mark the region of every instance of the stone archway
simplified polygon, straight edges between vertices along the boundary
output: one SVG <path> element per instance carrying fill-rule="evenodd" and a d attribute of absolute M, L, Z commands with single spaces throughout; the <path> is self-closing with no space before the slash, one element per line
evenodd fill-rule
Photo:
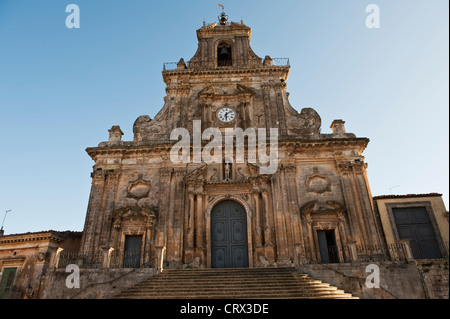
<path fill-rule="evenodd" d="M 346 219 L 345 217 L 346 207 L 339 203 L 334 201 L 310 201 L 302 206 L 300 210 L 306 229 L 306 253 L 308 258 L 324 263 L 333 262 L 342 262 L 350 256 L 345 256 L 345 248 L 349 238 L 346 227 Z"/>
<path fill-rule="evenodd" d="M 225 200 L 216 205 L 213 209 L 211 213 L 211 268 L 247 268 L 249 263 L 248 258 L 247 222 L 245 208 L 235 201 L 229 200 Z"/>
<path fill-rule="evenodd" d="M 242 268 L 253 267 L 253 256 L 252 241 L 251 224 L 252 226 L 251 212 L 246 202 L 236 196 L 227 195 L 225 196 L 219 196 L 209 203 L 206 212 L 206 228 L 207 256 L 207 268 Z M 215 249 L 217 248 L 221 249 L 220 244 L 212 234 L 218 231 L 222 226 L 225 236 L 231 236 L 234 232 L 235 239 L 239 239 L 234 244 L 232 240 L 223 244 L 230 249 L 235 249 L 235 259 L 242 258 L 241 260 L 234 263 L 224 264 L 213 262 L 213 258 L 217 257 Z M 219 210 L 222 209 L 228 209 L 228 212 L 221 216 Z M 216 221 L 223 224 L 214 229 L 214 225 Z M 232 216 L 234 210 L 238 211 Z M 232 226 L 233 222 L 235 227 Z"/>

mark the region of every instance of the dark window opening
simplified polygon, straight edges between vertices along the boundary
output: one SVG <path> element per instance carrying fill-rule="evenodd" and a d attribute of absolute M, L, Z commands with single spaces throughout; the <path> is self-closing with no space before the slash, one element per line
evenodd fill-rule
<path fill-rule="evenodd" d="M 142 236 L 127 236 L 129 235 L 125 236 L 125 243 L 124 252 L 123 267 L 125 268 L 139 268 L 140 266 L 141 258 Z"/>
<path fill-rule="evenodd" d="M 0 299 L 9 299 L 11 296 L 13 288 L 14 281 L 16 273 L 16 268 L 4 268 L 2 272 L 2 276 L 0 282 Z"/>
<path fill-rule="evenodd" d="M 231 46 L 227 44 L 221 44 L 218 46 L 217 55 L 217 64 L 219 67 L 222 66 L 232 66 L 232 55 Z"/>
<path fill-rule="evenodd" d="M 425 207 L 411 207 L 409 208 L 394 208 L 392 209 L 398 233 L 400 239 L 410 239 L 410 244 L 413 255 L 415 259 L 426 259 L 441 258 L 442 256 L 439 248 L 438 241 L 435 235 L 434 230 Z"/>
<path fill-rule="evenodd" d="M 318 237 L 320 254 L 322 263 L 335 263 L 339 262 L 338 255 L 337 247 L 335 237 L 334 230 L 329 230 L 325 231 L 317 231 Z"/>

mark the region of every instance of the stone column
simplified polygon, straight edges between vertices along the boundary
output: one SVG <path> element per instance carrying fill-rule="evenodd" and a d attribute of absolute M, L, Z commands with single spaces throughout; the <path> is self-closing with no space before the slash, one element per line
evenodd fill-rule
<path fill-rule="evenodd" d="M 255 205 L 255 247 L 261 247 L 262 245 L 262 229 L 261 224 L 260 197 L 260 193 L 254 193 L 253 196 L 254 201 Z"/>
<path fill-rule="evenodd" d="M 113 229 L 113 233 L 111 246 L 116 249 L 119 250 L 120 248 L 120 238 L 121 224 L 121 220 L 119 219 L 114 222 Z"/>
<path fill-rule="evenodd" d="M 153 231 L 152 233 L 154 223 L 154 219 L 150 217 L 149 217 L 146 224 L 146 238 L 144 252 L 144 263 L 147 264 L 151 261 L 152 257 L 151 250 L 153 239 Z"/>
<path fill-rule="evenodd" d="M 170 189 L 170 181 L 172 174 L 172 168 L 160 168 L 160 204 L 157 227 L 155 228 L 156 234 L 156 241 L 155 246 L 163 248 L 167 246 L 167 228 L 168 210 L 170 198 L 169 199 Z"/>
<path fill-rule="evenodd" d="M 314 260 L 318 261 L 318 256 L 316 255 L 315 244 L 314 231 L 312 225 L 312 219 L 310 214 L 305 214 L 304 217 L 305 222 L 307 230 L 307 246 L 309 246 L 309 256 L 306 256 L 312 260 Z M 307 254 L 308 250 L 306 250 Z"/>
<path fill-rule="evenodd" d="M 203 198 L 202 194 L 197 194 L 196 197 L 196 244 L 196 248 L 202 249 L 204 248 L 203 227 Z"/>
<path fill-rule="evenodd" d="M 87 211 L 81 244 L 80 249 L 81 254 L 87 254 L 91 252 L 94 246 L 94 236 L 96 229 L 95 229 L 97 225 L 96 218 L 99 213 L 102 201 L 103 194 L 105 183 L 105 176 L 101 170 L 95 170 L 91 175 L 92 179 L 91 194 L 90 192 L 89 205 Z"/>
<path fill-rule="evenodd" d="M 350 230 L 352 239 L 361 238 L 361 244 L 364 244 L 365 242 L 362 230 L 361 210 L 359 206 L 359 200 L 356 193 L 355 195 L 352 167 L 352 162 L 343 162 L 338 164 L 338 168 L 340 173 L 342 190 L 344 196 L 345 204 L 347 208 L 347 214 L 349 222 Z"/>
<path fill-rule="evenodd" d="M 99 227 L 97 230 L 99 234 L 99 238 L 97 242 L 97 246 L 111 246 L 109 241 L 112 229 L 112 216 L 115 204 L 116 191 L 118 187 L 119 179 L 121 174 L 120 171 L 112 171 L 107 173 L 106 180 L 106 186 L 104 202 L 102 212 L 99 216 Z"/>
<path fill-rule="evenodd" d="M 174 235 L 175 233 L 174 225 L 175 203 L 177 197 L 176 190 L 176 173 L 174 172 L 171 177 L 169 181 L 168 192 L 168 197 L 167 226 L 166 230 L 167 234 L 166 241 L 166 254 L 167 258 L 166 258 L 168 262 L 173 262 L 175 254 L 176 248 Z"/>
<path fill-rule="evenodd" d="M 272 215 L 272 211 L 270 203 L 268 198 L 268 194 L 267 190 L 263 190 L 261 194 L 262 194 L 263 201 L 264 205 L 264 244 L 266 245 L 273 246 L 273 241 L 271 227 L 269 220 L 270 220 L 270 216 Z"/>
<path fill-rule="evenodd" d="M 194 245 L 195 223 L 195 196 L 192 189 L 187 191 L 188 193 L 188 202 L 185 208 L 185 217 L 184 234 L 185 238 L 184 242 L 183 261 L 186 264 L 191 263 L 194 258 Z"/>
<path fill-rule="evenodd" d="M 372 196 L 367 178 L 366 169 L 368 164 L 361 162 L 357 162 L 353 164 L 353 168 L 361 199 L 361 206 L 363 211 L 364 223 L 367 227 L 368 239 L 372 245 L 376 244 L 381 250 L 379 239 L 379 235 L 381 232 L 378 227 L 378 224 L 375 215 L 375 209 L 373 205 Z"/>
<path fill-rule="evenodd" d="M 195 205 L 194 194 L 190 193 L 189 192 L 188 198 L 189 196 L 189 206 L 187 212 L 187 219 L 186 240 L 186 248 L 194 248 L 194 235 L 195 223 L 194 225 L 195 219 Z"/>
<path fill-rule="evenodd" d="M 263 95 L 264 105 L 264 109 L 265 127 L 268 128 L 276 127 L 272 125 L 271 107 L 270 94 L 270 92 L 271 86 L 266 84 L 261 86 Z"/>
<path fill-rule="evenodd" d="M 350 262 L 354 262 L 358 261 L 358 256 L 356 246 L 356 241 L 350 241 L 346 243 L 346 245 L 348 249 L 348 257 L 350 260 Z"/>
<path fill-rule="evenodd" d="M 281 183 L 280 174 L 277 173 L 272 176 L 272 195 L 274 199 L 273 204 L 273 213 L 275 225 L 275 237 L 277 257 L 276 263 L 280 264 L 287 264 L 291 262 L 289 254 L 288 239 L 288 231 L 283 206 L 283 199 Z"/>

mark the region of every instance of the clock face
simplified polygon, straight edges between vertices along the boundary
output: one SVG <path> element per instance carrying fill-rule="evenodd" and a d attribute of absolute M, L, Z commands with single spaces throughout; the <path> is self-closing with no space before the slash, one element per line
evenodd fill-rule
<path fill-rule="evenodd" d="M 217 116 L 220 121 L 227 123 L 232 122 L 235 118 L 236 114 L 234 109 L 226 107 L 219 109 Z"/>

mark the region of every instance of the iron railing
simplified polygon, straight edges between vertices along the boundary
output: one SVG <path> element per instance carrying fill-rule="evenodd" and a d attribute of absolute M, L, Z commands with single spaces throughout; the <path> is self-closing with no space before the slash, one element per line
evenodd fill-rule
<path fill-rule="evenodd" d="M 290 62 L 289 58 L 272 58 L 273 62 L 273 66 L 290 66 Z"/>
<path fill-rule="evenodd" d="M 76 251 L 69 251 L 63 250 L 59 255 L 57 264 L 57 268 L 66 268 L 68 265 L 73 264 L 77 265 L 83 268 L 102 268 L 103 264 L 103 252 L 89 253 L 83 253 Z"/>
<path fill-rule="evenodd" d="M 141 251 L 129 251 L 125 252 L 117 251 L 112 251 L 110 259 L 109 268 L 139 268 L 142 262 L 142 258 L 145 256 L 142 256 Z"/>
<path fill-rule="evenodd" d="M 92 253 L 83 253 L 76 251 L 67 251 L 63 250 L 58 256 L 58 260 L 56 264 L 56 268 L 66 268 L 68 265 L 73 264 L 77 265 L 81 268 L 139 268 L 142 264 L 146 267 L 154 267 L 158 265 L 149 262 L 145 263 L 144 260 L 153 260 L 154 263 L 156 259 L 152 256 L 147 256 L 142 254 L 141 251 L 128 251 L 124 252 L 115 250 L 106 255 L 103 251 Z"/>
<path fill-rule="evenodd" d="M 262 59 L 258 58 L 250 58 L 252 59 L 240 60 L 210 60 L 196 61 L 188 62 L 185 69 L 191 69 L 195 70 L 202 69 L 208 69 L 225 68 L 238 67 L 249 68 L 266 66 L 289 67 L 290 63 L 289 58 L 272 58 L 272 64 L 265 64 Z M 167 62 L 163 64 L 163 71 L 169 71 L 178 69 L 178 62 Z"/>
<path fill-rule="evenodd" d="M 179 63 L 175 62 L 167 62 L 163 64 L 163 71 L 165 71 L 176 70 L 177 68 L 177 64 Z"/>
<path fill-rule="evenodd" d="M 351 262 L 353 258 L 360 262 L 400 261 L 404 261 L 410 258 L 416 259 L 449 258 L 447 257 L 443 257 L 441 253 L 437 251 L 426 251 L 415 242 L 411 241 L 408 246 L 404 243 L 394 243 L 383 246 L 371 244 L 358 244 L 354 246 L 355 253 L 352 253 L 352 248 L 348 245 L 341 246 L 333 245 L 327 245 L 326 250 L 328 256 L 320 256 L 318 261 L 309 260 L 311 262 L 339 263 L 341 262 Z M 407 252 L 409 248 L 411 252 Z"/>
<path fill-rule="evenodd" d="M 138 267 L 136 267 L 129 271 L 111 280 L 94 283 L 92 283 L 80 290 L 74 295 L 69 299 L 75 299 L 79 295 L 90 289 L 95 289 L 95 287 L 99 285 L 110 284 L 110 285 L 127 276 L 131 275 L 141 268 L 156 268 L 157 272 L 155 273 L 159 273 L 163 271 L 163 264 L 165 257 L 166 247 L 162 247 L 159 255 L 156 255 L 147 262 L 144 263 Z M 109 253 L 110 259 L 113 255 L 112 252 L 115 252 L 110 250 Z M 117 256 L 124 255 L 117 252 Z M 136 253 L 135 251 L 131 253 Z M 158 258 L 160 259 L 158 262 Z"/>

